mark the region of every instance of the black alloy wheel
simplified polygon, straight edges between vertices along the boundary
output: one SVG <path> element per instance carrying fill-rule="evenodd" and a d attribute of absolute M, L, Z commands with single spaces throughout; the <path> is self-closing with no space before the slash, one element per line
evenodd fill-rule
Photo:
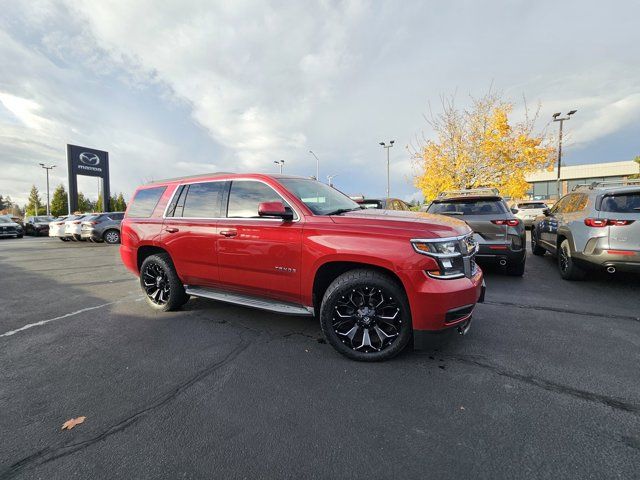
<path fill-rule="evenodd" d="M 147 264 L 145 268 L 142 272 L 142 280 L 145 292 L 150 301 L 159 306 L 162 306 L 166 304 L 169 298 L 171 291 L 167 273 L 162 268 L 159 264 L 151 262 Z"/>
<path fill-rule="evenodd" d="M 148 304 L 157 310 L 164 311 L 171 311 L 177 309 L 187 301 L 189 297 L 186 294 L 183 285 L 178 277 L 172 262 L 167 253 L 148 256 L 144 261 L 140 269 L 140 282 Z"/>
<path fill-rule="evenodd" d="M 411 319 L 408 303 L 403 289 L 395 280 L 379 272 L 368 270 L 354 270 L 341 275 L 328 288 L 324 296 L 321 309 L 321 325 L 328 340 L 339 352 L 353 359 L 367 361 L 385 360 L 398 354 L 407 344 L 411 336 Z"/>
<path fill-rule="evenodd" d="M 558 265 L 560 272 L 562 278 L 566 280 L 581 280 L 586 276 L 586 272 L 576 264 L 571 256 L 569 240 L 564 239 L 561 243 L 558 249 Z"/>

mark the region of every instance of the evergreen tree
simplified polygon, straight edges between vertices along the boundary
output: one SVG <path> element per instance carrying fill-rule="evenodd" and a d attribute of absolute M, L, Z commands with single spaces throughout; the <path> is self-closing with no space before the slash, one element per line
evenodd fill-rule
<path fill-rule="evenodd" d="M 90 199 L 86 198 L 84 194 L 80 191 L 78 194 L 78 210 L 83 213 L 91 212 L 93 210 L 93 206 L 94 206 Z"/>
<path fill-rule="evenodd" d="M 68 214 L 68 198 L 67 193 L 63 185 L 61 183 L 54 191 L 51 202 L 50 209 L 51 215 L 56 216 L 62 216 Z"/>
<path fill-rule="evenodd" d="M 117 197 L 113 200 L 112 201 L 112 210 L 120 212 L 120 211 L 124 212 L 126 210 L 127 206 L 122 193 L 119 193 Z"/>
<path fill-rule="evenodd" d="M 102 199 L 102 195 L 100 194 L 97 199 L 94 206 L 94 211 L 99 213 L 104 212 L 103 202 Z"/>
<path fill-rule="evenodd" d="M 30 192 L 28 202 L 25 208 L 25 216 L 40 215 L 46 213 L 46 207 L 43 206 L 37 187 L 33 185 Z"/>
<path fill-rule="evenodd" d="M 0 211 L 3 210 L 9 207 L 6 204 L 5 200 L 4 200 L 2 195 L 0 193 Z"/>

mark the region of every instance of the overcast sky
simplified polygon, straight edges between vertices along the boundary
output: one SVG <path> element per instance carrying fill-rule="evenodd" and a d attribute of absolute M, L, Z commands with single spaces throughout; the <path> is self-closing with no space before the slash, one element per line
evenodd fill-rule
<path fill-rule="evenodd" d="M 544 129 L 553 111 L 579 110 L 566 127 L 572 134 L 565 150 L 566 164 L 627 160 L 640 153 L 640 3 L 636 1 L 403 1 L 303 2 L 153 0 L 53 2 L 0 0 L 0 193 L 23 203 L 33 182 L 45 193 L 45 175 L 38 162 L 56 163 L 52 184 L 66 183 L 65 144 L 72 143 L 110 151 L 112 190 L 129 196 L 138 184 L 153 179 L 215 171 L 277 171 L 274 160 L 285 159 L 285 173 L 315 175 L 315 160 L 308 152 L 311 148 L 321 160 L 320 177 L 335 173 L 335 184 L 346 193 L 385 196 L 385 155 L 378 141 L 393 139 L 391 195 L 407 199 L 415 195 L 409 152 L 405 148 L 417 134 L 431 135 L 423 117 L 430 101 L 437 110 L 439 95 L 456 93 L 462 106 L 470 94 L 481 95 L 492 85 L 508 99 L 520 104 L 524 94 L 531 105 L 542 102 L 540 129 Z M 96 178 L 83 177 L 78 185 L 91 197 L 96 197 Z"/>

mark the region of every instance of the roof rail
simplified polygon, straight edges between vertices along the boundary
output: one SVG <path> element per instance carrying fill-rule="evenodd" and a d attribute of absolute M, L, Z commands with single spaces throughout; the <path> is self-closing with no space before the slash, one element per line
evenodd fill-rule
<path fill-rule="evenodd" d="M 598 187 L 603 187 L 617 185 L 623 186 L 640 184 L 640 179 L 622 179 L 624 180 L 606 181 L 599 181 L 588 183 L 575 185 L 572 189 L 572 191 L 576 191 L 580 188 L 587 188 L 591 190 Z"/>
<path fill-rule="evenodd" d="M 473 189 L 450 190 L 441 192 L 438 194 L 438 198 L 450 197 L 457 196 L 499 196 L 499 190 L 496 188 L 477 188 Z"/>

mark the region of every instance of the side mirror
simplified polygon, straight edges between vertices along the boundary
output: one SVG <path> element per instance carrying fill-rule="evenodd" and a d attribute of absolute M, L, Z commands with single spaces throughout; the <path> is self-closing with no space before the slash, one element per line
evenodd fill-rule
<path fill-rule="evenodd" d="M 292 221 L 294 216 L 291 210 L 286 208 L 282 202 L 264 202 L 259 204 L 258 213 L 260 217 L 277 217 L 281 218 L 286 221 Z"/>
<path fill-rule="evenodd" d="M 546 207 L 543 211 L 543 214 L 546 216 L 552 216 L 551 209 L 547 208 Z"/>
<path fill-rule="evenodd" d="M 510 209 L 513 214 L 515 214 L 519 212 L 519 210 L 517 208 L 513 207 Z"/>

